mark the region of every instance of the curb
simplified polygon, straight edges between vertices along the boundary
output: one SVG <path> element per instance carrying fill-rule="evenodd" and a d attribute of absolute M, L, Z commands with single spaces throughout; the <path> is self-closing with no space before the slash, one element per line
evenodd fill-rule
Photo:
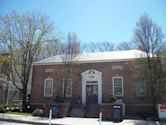
<path fill-rule="evenodd" d="M 22 123 L 36 125 L 48 125 L 50 123 L 45 123 L 39 122 L 35 121 L 37 122 L 27 121 L 22 120 L 10 119 L 4 118 L 0 118 L 0 121 L 15 122 L 16 123 Z M 61 124 L 51 123 L 51 125 L 63 125 L 65 124 Z"/>

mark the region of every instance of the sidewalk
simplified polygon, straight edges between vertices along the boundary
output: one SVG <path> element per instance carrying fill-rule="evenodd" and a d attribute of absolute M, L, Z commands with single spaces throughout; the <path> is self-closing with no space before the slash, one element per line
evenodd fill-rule
<path fill-rule="evenodd" d="M 0 121 L 3 120 L 3 121 L 7 121 L 23 123 L 36 124 L 41 124 L 39 125 L 44 124 L 42 125 L 46 124 L 48 125 L 49 121 L 49 119 L 47 118 L 36 117 L 32 116 L 18 115 L 5 114 L 4 117 L 1 113 L 0 115 Z M 52 125 L 99 125 L 99 122 L 97 118 L 78 118 L 68 117 L 64 117 L 66 118 L 62 118 L 52 119 L 51 122 Z M 155 122 L 140 120 L 132 120 L 126 119 L 121 122 L 119 123 L 114 123 L 111 121 L 103 121 L 102 120 L 101 125 L 165 125 L 166 123 L 166 122 L 164 123 Z"/>

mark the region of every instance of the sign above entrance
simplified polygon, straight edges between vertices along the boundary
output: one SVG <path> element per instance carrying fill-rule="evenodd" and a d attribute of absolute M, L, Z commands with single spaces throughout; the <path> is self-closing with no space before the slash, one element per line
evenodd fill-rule
<path fill-rule="evenodd" d="M 89 84 L 93 83 L 91 84 L 96 83 L 97 85 L 97 81 L 88 81 L 85 83 Z"/>
<path fill-rule="evenodd" d="M 90 75 L 89 78 L 94 78 L 95 76 L 94 75 Z"/>

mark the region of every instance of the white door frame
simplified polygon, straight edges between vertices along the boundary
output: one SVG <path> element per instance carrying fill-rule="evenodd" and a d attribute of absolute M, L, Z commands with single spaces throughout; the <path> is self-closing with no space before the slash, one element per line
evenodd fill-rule
<path fill-rule="evenodd" d="M 98 104 L 101 104 L 102 102 L 102 72 L 96 71 L 98 70 L 91 69 L 89 70 L 84 71 L 86 72 L 81 73 L 82 77 L 82 104 L 84 104 L 85 106 L 86 102 L 86 85 L 90 85 L 86 82 L 89 81 L 97 81 L 98 89 Z M 95 83 L 94 85 L 96 85 Z"/>

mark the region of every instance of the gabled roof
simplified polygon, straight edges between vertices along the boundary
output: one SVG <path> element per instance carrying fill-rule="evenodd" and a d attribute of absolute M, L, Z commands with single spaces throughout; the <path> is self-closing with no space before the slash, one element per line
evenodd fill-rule
<path fill-rule="evenodd" d="M 102 52 L 86 53 L 81 53 L 76 56 L 73 60 L 74 62 L 83 63 L 90 63 L 105 62 L 109 62 L 126 61 L 133 60 L 138 58 L 142 58 L 146 57 L 146 56 L 145 52 L 138 50 L 126 50 L 122 51 L 118 51 Z M 39 61 L 34 64 L 36 65 L 45 65 L 62 64 L 63 62 L 63 56 L 61 55 L 55 55 L 57 56 L 50 57 Z"/>

